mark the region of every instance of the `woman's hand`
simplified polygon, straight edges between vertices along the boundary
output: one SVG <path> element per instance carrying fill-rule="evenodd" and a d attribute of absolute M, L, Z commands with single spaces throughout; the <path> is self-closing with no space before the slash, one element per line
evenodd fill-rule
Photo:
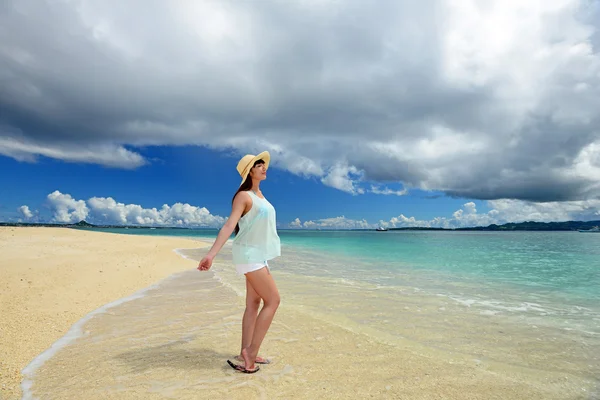
<path fill-rule="evenodd" d="M 234 199 L 230 216 L 219 232 L 215 241 L 205 257 L 200 262 L 197 269 L 200 271 L 206 271 L 210 269 L 214 258 L 219 252 L 222 247 L 230 237 L 243 213 L 247 206 L 252 207 L 252 201 L 250 197 L 247 193 L 238 193 Z"/>
<path fill-rule="evenodd" d="M 197 269 L 200 271 L 205 271 L 209 270 L 212 265 L 212 262 L 214 257 L 210 255 L 207 255 L 201 260 Z"/>

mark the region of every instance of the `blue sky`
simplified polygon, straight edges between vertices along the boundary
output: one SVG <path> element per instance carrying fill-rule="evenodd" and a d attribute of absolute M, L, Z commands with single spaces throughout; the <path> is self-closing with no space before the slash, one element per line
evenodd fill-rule
<path fill-rule="evenodd" d="M 4 221 L 28 220 L 18 209 L 25 204 L 37 216 L 36 221 L 55 221 L 56 203 L 47 198 L 49 194 L 58 191 L 77 200 L 87 200 L 94 197 L 111 197 L 119 203 L 138 205 L 145 209 L 160 208 L 165 204 L 185 203 L 199 207 L 206 207 L 212 215 L 227 217 L 230 211 L 230 202 L 240 180 L 235 167 L 239 158 L 230 152 L 216 151 L 201 147 L 165 147 L 145 148 L 141 153 L 153 162 L 133 170 L 127 170 L 96 165 L 66 162 L 43 157 L 34 162 L 23 162 L 0 156 L 0 169 L 11 172 L 0 176 L 0 186 L 11 190 L 3 190 L 0 212 Z M 298 217 L 303 223 L 344 216 L 347 220 L 340 220 L 334 227 L 355 227 L 352 221 L 366 220 L 371 226 L 378 226 L 380 221 L 387 221 L 402 214 L 424 222 L 439 217 L 449 217 L 470 200 L 449 197 L 441 193 L 418 190 L 401 196 L 368 193 L 362 194 L 352 194 L 324 185 L 318 179 L 301 177 L 276 167 L 275 159 L 267 179 L 262 185 L 262 190 L 276 207 L 280 226 L 286 228 Z M 87 220 L 99 223 L 120 222 L 127 224 L 135 221 L 106 220 L 90 215 Z M 483 212 L 488 211 L 485 202 L 474 201 Z M 398 184 L 385 186 L 395 190 L 401 190 L 402 186 Z M 370 187 L 372 183 L 364 182 L 364 187 Z M 77 218 L 72 217 L 68 222 L 76 222 Z"/>
<path fill-rule="evenodd" d="M 263 191 L 277 208 L 281 228 L 359 228 L 420 226 L 457 227 L 529 221 L 600 220 L 600 1 L 564 0 L 557 2 L 526 2 L 489 0 L 483 8 L 479 2 L 442 0 L 427 2 L 374 0 L 370 1 L 320 2 L 263 0 L 259 2 L 183 0 L 179 2 L 22 0 L 0 7 L 0 182 L 0 220 L 134 224 L 220 227 L 229 212 L 230 199 L 239 182 L 234 166 L 243 155 L 269 150 L 273 163 Z"/>

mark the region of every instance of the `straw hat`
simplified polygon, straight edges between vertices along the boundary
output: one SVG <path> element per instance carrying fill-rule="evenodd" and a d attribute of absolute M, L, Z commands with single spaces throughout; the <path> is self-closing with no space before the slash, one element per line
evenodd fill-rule
<path fill-rule="evenodd" d="M 238 162 L 237 169 L 238 172 L 242 178 L 242 181 L 240 185 L 243 184 L 255 162 L 259 160 L 263 160 L 267 169 L 268 169 L 270 161 L 270 155 L 268 151 L 265 151 L 257 155 L 248 154 L 241 158 L 242 159 Z"/>

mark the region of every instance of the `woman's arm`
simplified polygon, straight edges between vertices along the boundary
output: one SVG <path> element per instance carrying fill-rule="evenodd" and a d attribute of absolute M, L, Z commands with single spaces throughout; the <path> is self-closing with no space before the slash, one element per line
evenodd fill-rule
<path fill-rule="evenodd" d="M 248 204 L 251 200 L 249 196 L 244 192 L 240 192 L 235 198 L 233 202 L 231 214 L 226 222 L 220 230 L 211 248 L 205 257 L 200 262 L 198 268 L 200 271 L 207 270 L 211 267 L 213 260 L 231 235 Z"/>

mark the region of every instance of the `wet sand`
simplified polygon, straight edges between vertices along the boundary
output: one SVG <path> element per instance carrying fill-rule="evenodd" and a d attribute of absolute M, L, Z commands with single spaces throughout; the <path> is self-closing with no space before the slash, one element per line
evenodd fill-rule
<path fill-rule="evenodd" d="M 210 273 L 185 272 L 153 289 L 144 296 L 113 308 L 89 321 L 83 328 L 83 336 L 59 352 L 37 371 L 31 393 L 45 399 L 209 399 L 336 399 L 359 398 L 422 399 L 561 399 L 574 398 L 572 384 L 559 373 L 544 374 L 523 368 L 480 364 L 471 357 L 434 351 L 408 343 L 391 346 L 318 319 L 282 303 L 260 353 L 272 360 L 271 364 L 262 366 L 256 374 L 246 375 L 235 371 L 226 364 L 238 351 L 243 299 L 230 288 L 222 284 Z"/>
<path fill-rule="evenodd" d="M 195 268 L 193 263 L 178 256 L 172 249 L 180 247 L 202 247 L 202 242 L 186 239 L 121 235 L 61 228 L 26 228 L 0 227 L 0 399 L 21 399 L 20 384 L 22 378 L 21 371 L 33 358 L 44 351 L 65 334 L 73 324 L 88 313 L 105 304 L 133 293 L 179 271 Z"/>

